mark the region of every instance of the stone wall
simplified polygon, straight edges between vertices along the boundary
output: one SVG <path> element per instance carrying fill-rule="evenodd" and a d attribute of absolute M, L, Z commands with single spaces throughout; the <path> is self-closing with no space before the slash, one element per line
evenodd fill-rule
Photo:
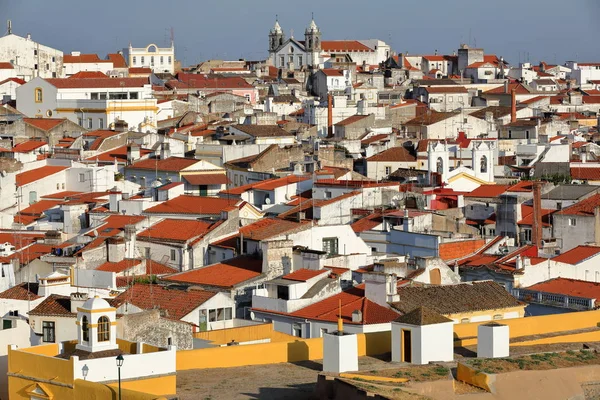
<path fill-rule="evenodd" d="M 132 314 L 124 315 L 118 320 L 117 334 L 121 338 L 129 341 L 142 342 L 160 347 L 165 347 L 169 344 L 168 339 L 171 338 L 171 344 L 177 347 L 178 350 L 188 350 L 193 348 L 193 326 L 187 323 L 170 319 L 162 318 L 160 310 L 155 309 Z"/>
<path fill-rule="evenodd" d="M 253 171 L 270 172 L 274 169 L 277 169 L 289 167 L 291 162 L 299 162 L 304 160 L 304 152 L 301 146 L 287 146 L 283 147 L 273 146 L 269 149 L 265 150 L 262 156 L 251 165 Z"/>

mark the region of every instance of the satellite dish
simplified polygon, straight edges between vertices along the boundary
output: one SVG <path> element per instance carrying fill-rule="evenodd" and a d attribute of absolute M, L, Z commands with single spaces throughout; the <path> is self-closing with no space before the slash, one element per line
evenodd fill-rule
<path fill-rule="evenodd" d="M 271 199 L 268 197 L 266 197 L 264 201 L 264 203 L 268 205 L 269 204 L 271 204 Z"/>

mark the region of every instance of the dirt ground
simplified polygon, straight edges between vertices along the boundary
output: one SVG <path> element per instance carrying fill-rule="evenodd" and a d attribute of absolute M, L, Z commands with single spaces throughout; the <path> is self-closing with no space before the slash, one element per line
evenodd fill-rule
<path fill-rule="evenodd" d="M 317 376 L 322 370 L 322 362 L 319 360 L 302 362 L 240 367 L 234 368 L 181 371 L 177 373 L 177 394 L 181 400 L 202 400 L 259 399 L 269 400 L 273 399 L 294 400 L 305 400 L 314 399 L 313 394 L 317 380 Z M 389 367 L 388 363 L 380 359 L 371 357 L 360 357 L 359 362 L 359 370 L 364 371 Z"/>

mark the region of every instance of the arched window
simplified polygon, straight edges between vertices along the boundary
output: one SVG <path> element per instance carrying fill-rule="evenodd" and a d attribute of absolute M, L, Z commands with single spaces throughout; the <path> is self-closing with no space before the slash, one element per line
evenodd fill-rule
<path fill-rule="evenodd" d="M 89 331 L 88 320 L 86 316 L 83 316 L 81 323 L 82 335 L 82 340 L 86 342 L 90 341 L 89 340 Z"/>
<path fill-rule="evenodd" d="M 436 165 L 436 170 L 438 174 L 443 174 L 443 161 L 441 157 L 438 157 Z"/>
<path fill-rule="evenodd" d="M 103 316 L 98 319 L 98 340 L 99 342 L 108 341 L 110 340 L 110 321 L 107 316 Z"/>
<path fill-rule="evenodd" d="M 487 158 L 485 155 L 481 157 L 480 164 L 480 172 L 483 173 L 487 173 L 488 166 L 487 163 Z"/>
<path fill-rule="evenodd" d="M 35 102 L 38 103 L 44 102 L 43 101 L 43 92 L 42 88 L 39 88 L 39 87 L 35 89 Z"/>

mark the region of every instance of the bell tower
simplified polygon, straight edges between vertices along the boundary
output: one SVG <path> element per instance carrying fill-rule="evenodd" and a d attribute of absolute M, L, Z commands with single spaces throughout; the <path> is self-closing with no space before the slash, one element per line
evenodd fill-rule
<path fill-rule="evenodd" d="M 318 68 L 320 62 L 321 44 L 321 33 L 319 29 L 314 20 L 314 15 L 310 24 L 305 31 L 305 45 L 308 61 L 308 65 L 314 68 Z"/>
<path fill-rule="evenodd" d="M 270 54 L 274 53 L 283 43 L 285 39 L 285 36 L 281 27 L 278 21 L 277 16 L 276 18 L 275 24 L 269 33 L 269 50 Z"/>

